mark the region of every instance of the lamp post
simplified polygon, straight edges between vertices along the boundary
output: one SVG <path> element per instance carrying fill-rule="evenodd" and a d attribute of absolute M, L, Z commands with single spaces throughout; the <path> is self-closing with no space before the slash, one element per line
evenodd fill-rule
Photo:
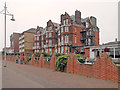
<path fill-rule="evenodd" d="M 4 67 L 6 67 L 6 15 L 11 16 L 12 16 L 12 19 L 10 20 L 15 21 L 14 17 L 15 16 L 7 11 L 6 2 L 5 3 L 4 9 L 0 12 L 0 14 L 4 14 L 5 24 L 5 28 L 4 26 L 5 29 L 4 35 L 5 34 L 4 40 L 5 38 L 4 44 L 5 42 L 4 47 L 4 53 L 5 51 L 4 56 Z"/>

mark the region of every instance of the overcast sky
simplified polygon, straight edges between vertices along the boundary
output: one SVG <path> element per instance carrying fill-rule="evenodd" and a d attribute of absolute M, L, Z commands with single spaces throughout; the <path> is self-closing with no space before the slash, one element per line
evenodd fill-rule
<path fill-rule="evenodd" d="M 11 46 L 10 45 L 10 36 L 13 32 L 17 32 L 20 33 L 31 28 L 35 28 L 38 26 L 44 27 L 46 26 L 46 22 L 50 19 L 54 22 L 60 23 L 60 15 L 65 13 L 66 11 L 70 16 L 75 14 L 75 10 L 80 10 L 82 15 L 82 18 L 93 16 L 97 18 L 97 26 L 99 27 L 100 31 L 100 44 L 108 42 L 113 41 L 116 39 L 114 38 L 118 38 L 118 0 L 98 0 L 100 1 L 92 0 L 52 0 L 6 0 L 7 6 L 10 13 L 14 14 L 16 21 L 14 22 L 9 20 L 12 18 L 9 15 L 7 18 L 7 47 Z M 0 40 L 1 46 L 0 44 L 0 49 L 1 51 L 4 46 L 4 15 L 1 14 L 0 17 L 0 36 L 1 36 Z M 0 0 L 0 11 L 2 11 L 4 7 L 5 0 Z"/>

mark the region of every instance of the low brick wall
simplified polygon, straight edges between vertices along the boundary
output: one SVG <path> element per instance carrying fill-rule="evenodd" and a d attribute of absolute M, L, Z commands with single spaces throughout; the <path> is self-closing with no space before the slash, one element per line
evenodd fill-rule
<path fill-rule="evenodd" d="M 55 69 L 55 65 L 56 59 L 55 55 L 52 56 L 50 60 L 51 61 L 45 61 L 43 55 L 40 56 L 39 61 L 35 61 L 34 59 L 34 55 L 32 55 L 31 60 L 31 64 L 37 66 L 48 68 L 53 69 Z"/>
<path fill-rule="evenodd" d="M 66 71 L 72 73 L 72 74 L 76 74 L 88 76 L 98 78 L 105 80 L 107 80 L 117 82 L 119 81 L 120 83 L 120 67 L 118 67 L 113 63 L 111 58 L 106 55 L 108 54 L 103 53 L 105 54 L 101 54 L 99 58 L 97 58 L 96 62 L 93 64 L 82 64 L 78 61 L 77 57 L 73 54 L 71 54 L 67 62 Z M 49 68 L 54 70 L 56 67 L 55 62 L 56 64 L 56 56 L 54 55 L 52 56 L 50 61 L 44 61 L 44 59 L 43 55 L 40 56 L 39 61 L 35 61 L 34 59 L 34 55 L 31 56 L 31 61 L 28 63 L 26 64 L 32 64 L 30 65 L 38 66 L 42 68 Z M 7 55 L 7 60 L 10 61 L 15 61 L 15 57 L 11 55 L 9 55 L 8 57 Z M 27 61 L 27 55 L 25 55 L 25 61 Z M 2 58 L 4 61 L 4 56 Z M 22 59 L 22 54 L 21 57 L 20 59 Z"/>
<path fill-rule="evenodd" d="M 83 64 L 79 63 L 79 60 L 78 62 L 77 57 L 72 54 L 69 58 L 67 64 L 67 72 L 70 72 L 74 74 L 78 74 L 88 76 L 102 79 L 107 80 L 113 81 L 117 82 L 120 81 L 120 78 L 119 79 L 118 76 L 120 77 L 120 73 L 119 74 L 120 70 L 120 67 L 118 67 L 114 64 L 113 63 L 111 58 L 106 55 L 108 54 L 103 53 L 105 54 L 101 54 L 99 58 L 98 57 L 95 63 L 91 65 L 87 64 Z"/>

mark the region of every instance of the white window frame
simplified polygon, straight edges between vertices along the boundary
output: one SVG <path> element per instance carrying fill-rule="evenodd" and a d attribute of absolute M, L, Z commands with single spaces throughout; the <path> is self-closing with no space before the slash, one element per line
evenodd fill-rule
<path fill-rule="evenodd" d="M 61 27 L 61 33 L 64 32 L 63 29 L 63 27 Z"/>
<path fill-rule="evenodd" d="M 58 35 L 60 35 L 60 29 L 58 32 Z"/>
<path fill-rule="evenodd" d="M 68 19 L 66 19 L 66 24 L 68 24 Z"/>
<path fill-rule="evenodd" d="M 60 45 L 60 38 L 58 38 L 58 45 Z"/>
<path fill-rule="evenodd" d="M 65 43 L 68 43 L 68 39 L 69 40 L 68 36 L 65 36 Z"/>
<path fill-rule="evenodd" d="M 62 45 L 64 42 L 64 37 L 62 35 L 61 40 Z"/>
<path fill-rule="evenodd" d="M 37 40 L 39 40 L 39 36 L 37 36 Z"/>
<path fill-rule="evenodd" d="M 49 37 L 52 37 L 52 33 L 50 31 L 49 33 Z"/>
<path fill-rule="evenodd" d="M 39 52 L 39 50 L 36 51 Z"/>
<path fill-rule="evenodd" d="M 64 19 L 63 23 L 65 26 L 66 21 Z"/>
<path fill-rule="evenodd" d="M 65 27 L 65 32 L 69 32 L 69 28 L 67 27 Z"/>
<path fill-rule="evenodd" d="M 61 53 L 63 53 L 64 47 L 61 47 Z"/>
<path fill-rule="evenodd" d="M 39 42 L 38 41 L 36 46 L 39 46 Z"/>
<path fill-rule="evenodd" d="M 65 46 L 65 54 L 68 54 L 68 48 L 69 47 Z"/>
<path fill-rule="evenodd" d="M 49 40 L 49 44 L 51 47 L 52 43 L 52 40 Z"/>
<path fill-rule="evenodd" d="M 58 49 L 58 53 L 60 53 L 60 46 Z"/>
<path fill-rule="evenodd" d="M 50 26 L 48 30 L 51 31 L 52 30 L 52 26 Z"/>
<path fill-rule="evenodd" d="M 53 49 L 49 48 L 49 54 L 52 54 L 52 50 Z"/>

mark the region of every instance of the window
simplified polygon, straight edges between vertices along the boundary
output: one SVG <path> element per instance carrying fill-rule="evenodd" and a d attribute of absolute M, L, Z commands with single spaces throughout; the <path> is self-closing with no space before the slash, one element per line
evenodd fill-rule
<path fill-rule="evenodd" d="M 58 45 L 60 45 L 60 37 L 58 40 Z"/>
<path fill-rule="evenodd" d="M 76 29 L 75 27 L 75 31 L 76 33 Z"/>
<path fill-rule="evenodd" d="M 39 43 L 37 41 L 37 46 L 39 46 Z"/>
<path fill-rule="evenodd" d="M 51 35 L 53 34 L 49 32 L 49 37 L 53 36 Z"/>
<path fill-rule="evenodd" d="M 45 52 L 48 53 L 48 49 L 46 49 Z"/>
<path fill-rule="evenodd" d="M 52 54 L 52 49 L 50 47 L 49 52 L 49 54 Z"/>
<path fill-rule="evenodd" d="M 58 48 L 58 53 L 60 53 L 60 48 Z"/>
<path fill-rule="evenodd" d="M 66 45 L 65 50 L 65 54 L 68 54 L 68 47 Z"/>
<path fill-rule="evenodd" d="M 65 27 L 65 32 L 68 32 L 68 27 Z"/>
<path fill-rule="evenodd" d="M 84 50 L 85 49 L 81 48 L 81 52 L 84 52 Z"/>
<path fill-rule="evenodd" d="M 64 21 L 64 26 L 65 24 L 65 19 Z"/>
<path fill-rule="evenodd" d="M 37 36 L 37 40 L 39 40 L 39 36 Z"/>
<path fill-rule="evenodd" d="M 37 31 L 37 34 L 39 34 L 39 31 Z"/>
<path fill-rule="evenodd" d="M 52 45 L 52 40 L 49 40 L 49 45 Z"/>
<path fill-rule="evenodd" d="M 51 25 L 48 29 L 49 31 L 52 30 L 52 26 Z"/>
<path fill-rule="evenodd" d="M 65 36 L 65 43 L 68 43 L 68 36 Z"/>
<path fill-rule="evenodd" d="M 36 51 L 39 52 L 39 50 Z"/>
<path fill-rule="evenodd" d="M 60 35 L 60 29 L 58 32 L 58 35 Z"/>
<path fill-rule="evenodd" d="M 55 53 L 57 53 L 57 49 L 55 49 Z"/>
<path fill-rule="evenodd" d="M 63 53 L 63 51 L 64 47 L 61 47 L 61 53 Z"/>
<path fill-rule="evenodd" d="M 43 39 L 43 34 L 42 36 L 42 41 Z"/>
<path fill-rule="evenodd" d="M 76 35 L 75 37 L 75 44 L 76 42 Z"/>
<path fill-rule="evenodd" d="M 62 35 L 61 39 L 62 45 L 64 41 L 63 36 Z"/>
<path fill-rule="evenodd" d="M 89 28 L 89 24 L 90 23 L 86 22 L 86 28 Z"/>
<path fill-rule="evenodd" d="M 36 40 L 36 36 L 35 35 L 34 40 Z"/>
<path fill-rule="evenodd" d="M 66 24 L 68 24 L 68 19 L 66 19 Z"/>
<path fill-rule="evenodd" d="M 61 34 L 63 31 L 63 27 L 61 27 Z"/>

